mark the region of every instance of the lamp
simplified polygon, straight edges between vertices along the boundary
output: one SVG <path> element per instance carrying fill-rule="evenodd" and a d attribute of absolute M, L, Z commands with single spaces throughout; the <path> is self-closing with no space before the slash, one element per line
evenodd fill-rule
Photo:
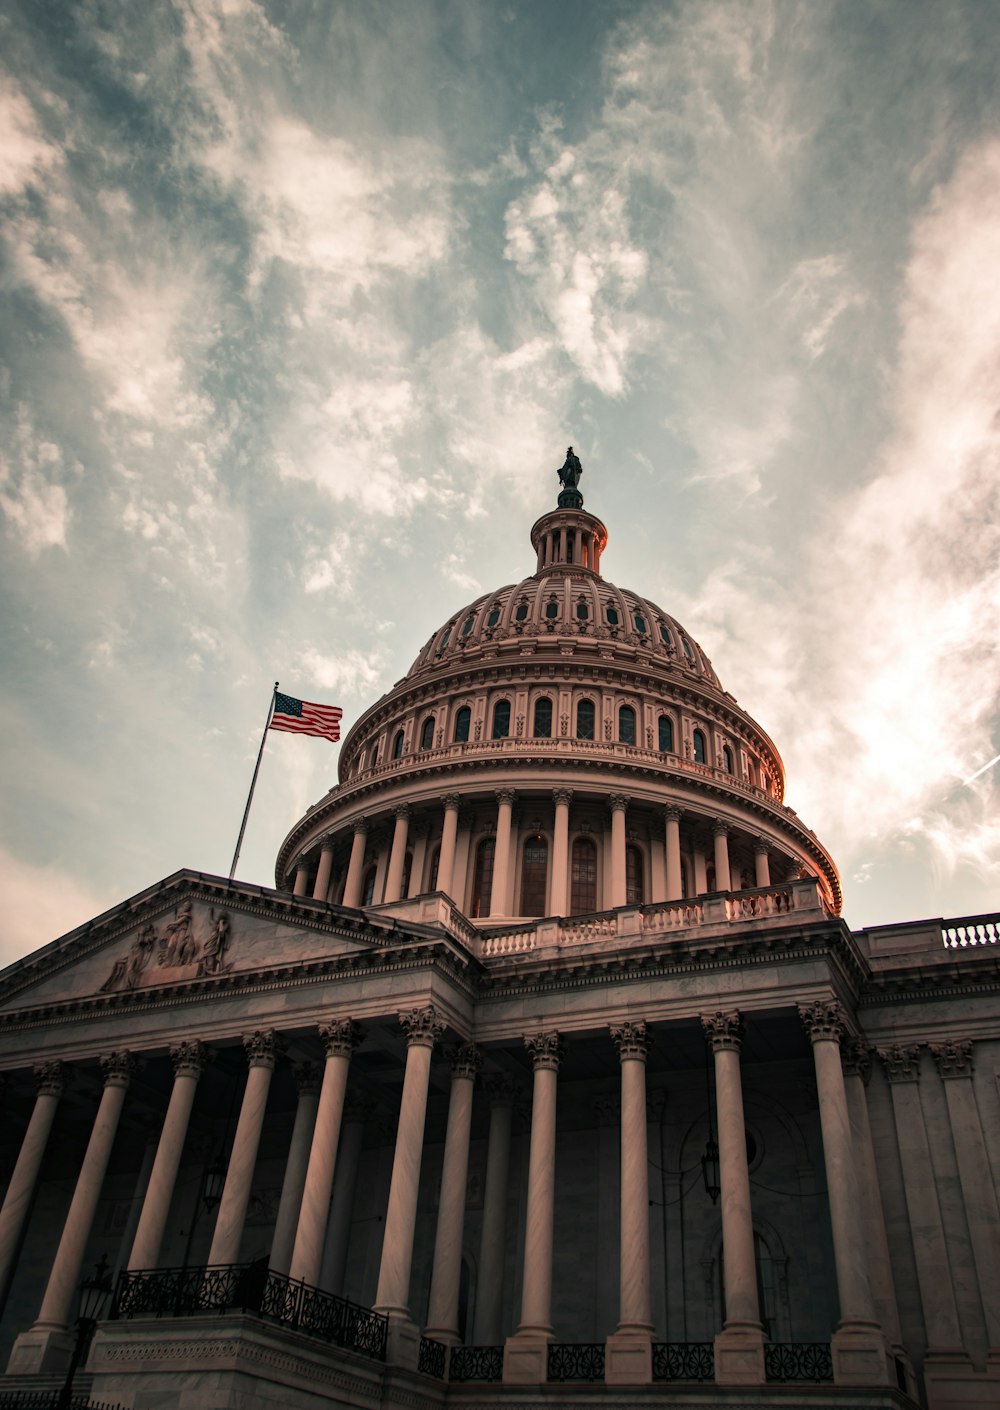
<path fill-rule="evenodd" d="M 218 1158 L 205 1168 L 202 1195 L 202 1199 L 207 1211 L 210 1212 L 220 1203 L 224 1187 L 227 1170 L 226 1163 L 220 1158 Z"/>
<path fill-rule="evenodd" d="M 86 1347 L 103 1312 L 107 1300 L 112 1291 L 112 1284 L 108 1265 L 107 1254 L 103 1254 L 95 1269 L 96 1273 L 79 1284 L 80 1298 L 79 1309 L 76 1321 L 76 1338 L 65 1381 L 56 1402 L 57 1410 L 67 1410 L 71 1406 L 73 1381 Z"/>

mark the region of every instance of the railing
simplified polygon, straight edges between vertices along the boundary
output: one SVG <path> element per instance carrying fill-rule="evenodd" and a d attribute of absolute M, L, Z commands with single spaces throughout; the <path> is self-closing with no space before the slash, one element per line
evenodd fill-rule
<path fill-rule="evenodd" d="M 654 1343 L 652 1349 L 652 1377 L 654 1381 L 714 1381 L 714 1343 L 686 1343 Z"/>
<path fill-rule="evenodd" d="M 444 1379 L 446 1367 L 446 1355 L 447 1349 L 444 1343 L 422 1335 L 419 1344 L 417 1368 L 419 1372 L 440 1379 Z"/>
<path fill-rule="evenodd" d="M 945 947 L 955 949 L 1000 944 L 1000 915 L 995 915 L 956 919 L 946 922 L 942 928 L 942 940 Z"/>
<path fill-rule="evenodd" d="M 498 1382 L 502 1379 L 504 1346 L 455 1346 L 451 1352 L 449 1371 L 449 1381 L 454 1382 Z"/>
<path fill-rule="evenodd" d="M 59 1392 L 50 1390 L 40 1391 L 19 1391 L 0 1394 L 0 1410 L 125 1410 L 122 1406 L 104 1402 L 92 1402 L 83 1394 L 74 1395 L 69 1400 L 62 1399 Z"/>
<path fill-rule="evenodd" d="M 547 1379 L 552 1382 L 584 1381 L 589 1382 L 603 1381 L 605 1374 L 605 1343 L 592 1344 L 566 1344 L 550 1343 L 548 1347 L 547 1368 Z"/>
<path fill-rule="evenodd" d="M 777 1382 L 833 1382 L 833 1370 L 830 1343 L 765 1343 L 765 1376 L 768 1381 Z"/>
<path fill-rule="evenodd" d="M 232 1265 L 125 1271 L 120 1276 L 111 1318 L 175 1317 L 235 1311 L 251 1312 L 345 1348 L 384 1362 L 386 1352 L 387 1318 L 362 1306 L 268 1270 L 264 1262 Z"/>

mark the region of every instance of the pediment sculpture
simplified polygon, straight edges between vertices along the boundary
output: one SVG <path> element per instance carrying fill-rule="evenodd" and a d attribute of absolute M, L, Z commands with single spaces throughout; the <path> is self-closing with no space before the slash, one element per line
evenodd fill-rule
<path fill-rule="evenodd" d="M 190 898 L 184 898 L 158 933 L 152 922 L 144 925 L 133 938 L 125 955 L 115 960 L 109 977 L 100 987 L 100 992 L 127 991 L 165 980 L 209 977 L 223 973 L 231 967 L 224 960 L 230 940 L 230 922 L 227 914 L 210 909 L 208 930 L 198 927 Z"/>

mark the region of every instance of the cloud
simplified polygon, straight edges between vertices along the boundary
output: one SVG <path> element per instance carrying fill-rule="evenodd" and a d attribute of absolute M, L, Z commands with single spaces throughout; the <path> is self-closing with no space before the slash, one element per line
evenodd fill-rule
<path fill-rule="evenodd" d="M 60 149 L 45 138 L 37 122 L 31 105 L 24 94 L 13 81 L 8 80 L 0 92 L 0 193 L 17 192 L 37 178 L 44 179 L 47 171 L 61 161 Z"/>
<path fill-rule="evenodd" d="M 55 547 L 66 549 L 70 512 L 67 490 L 59 481 L 65 474 L 62 451 L 54 442 L 38 437 L 24 407 L 19 412 L 11 443 L 11 456 L 0 453 L 0 509 L 5 517 L 8 535 L 18 541 L 30 558 L 37 558 L 46 548 Z"/>

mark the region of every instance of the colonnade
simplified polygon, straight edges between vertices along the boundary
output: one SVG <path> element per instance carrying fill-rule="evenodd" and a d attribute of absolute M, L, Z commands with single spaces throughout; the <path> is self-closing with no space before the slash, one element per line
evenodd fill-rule
<path fill-rule="evenodd" d="M 335 899 L 343 879 L 342 904 L 352 908 L 362 904 L 365 873 L 374 864 L 378 871 L 371 903 L 393 903 L 419 895 L 424 888 L 443 891 L 464 907 L 475 876 L 475 846 L 484 838 L 493 838 L 492 879 L 488 897 L 472 898 L 482 903 L 479 915 L 501 917 L 520 913 L 514 890 L 517 842 L 525 837 L 515 826 L 515 809 L 519 801 L 534 808 L 540 801 L 537 790 L 520 796 L 515 789 L 494 789 L 495 815 L 484 820 L 481 808 L 490 795 L 471 795 L 466 802 L 478 811 L 476 827 L 462 811 L 463 798 L 455 792 L 442 797 L 437 872 L 432 884 L 426 874 L 433 827 L 424 816 L 415 830 L 413 806 L 404 802 L 392 808 L 392 836 L 369 848 L 374 819 L 364 816 L 354 819 L 346 871 L 334 876 L 335 839 L 329 837 L 320 844 L 318 864 L 304 857 L 295 869 L 293 894 L 324 901 Z M 633 803 L 624 793 L 613 793 L 602 800 L 578 793 L 575 801 L 592 813 L 595 802 L 606 808 L 604 829 L 591 837 L 607 851 L 599 909 L 612 909 L 628 903 L 629 810 L 641 812 L 644 823 L 642 842 L 651 862 L 642 898 L 653 904 L 681 900 L 685 893 L 680 808 Z M 545 800 L 552 811 L 541 830 L 551 844 L 545 914 L 559 915 L 572 913 L 571 856 L 573 789 L 556 787 Z M 714 891 L 740 889 L 732 858 L 732 825 L 721 818 L 698 817 L 697 822 L 711 838 L 703 847 L 690 841 L 688 855 L 689 895 L 706 893 L 708 861 L 715 867 Z M 745 850 L 754 849 L 753 885 L 760 888 L 771 885 L 771 843 L 761 834 L 747 834 Z"/>

